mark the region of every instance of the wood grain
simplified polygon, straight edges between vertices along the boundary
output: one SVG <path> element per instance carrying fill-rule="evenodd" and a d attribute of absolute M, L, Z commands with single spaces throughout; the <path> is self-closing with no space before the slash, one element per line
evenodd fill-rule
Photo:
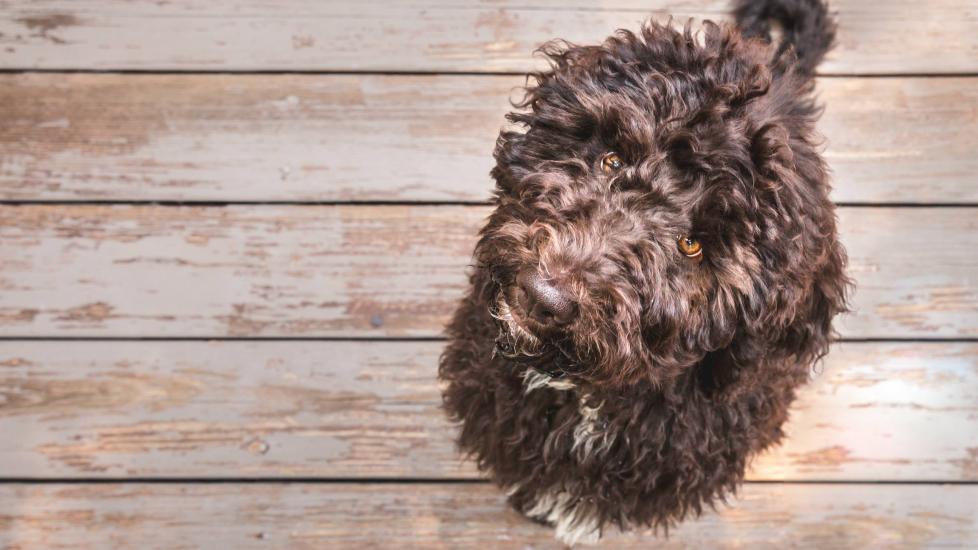
<path fill-rule="evenodd" d="M 489 210 L 481 206 L 250 206 L 204 207 L 65 205 L 0 206 L 0 336 L 39 336 L 348 337 L 437 336 L 463 291 L 475 233 Z M 855 312 L 838 323 L 842 334 L 851 338 L 974 337 L 978 332 L 978 221 L 975 208 L 845 208 L 840 209 L 842 232 L 858 287 L 852 303 Z"/>
<path fill-rule="evenodd" d="M 42 2 L 3 2 L 0 6 L 0 67 L 23 69 L 150 69 L 154 70 L 505 71 L 521 72 L 543 66 L 543 60 L 530 54 L 543 42 L 558 37 L 581 43 L 596 43 L 620 27 L 636 29 L 647 16 L 725 20 L 731 6 L 727 0 L 617 0 L 596 5 L 588 0 L 499 0 L 461 1 L 401 0 L 384 3 L 343 1 L 292 0 L 285 5 L 257 0 L 223 0 L 208 2 L 95 0 L 75 2 L 49 0 Z M 978 69 L 978 38 L 973 31 L 978 19 L 978 10 L 973 0 L 929 0 L 924 4 L 910 0 L 870 3 L 860 0 L 832 0 L 840 25 L 838 44 L 820 70 L 835 74 L 968 73 Z"/>
<path fill-rule="evenodd" d="M 12 550 L 39 548 L 198 548 L 219 545 L 231 548 L 415 548 L 561 548 L 553 539 L 553 530 L 527 521 L 505 507 L 503 496 L 488 484 L 400 484 L 382 485 L 336 484 L 170 484 L 80 485 L 0 485 L 0 544 Z M 715 548 L 719 549 L 848 548 L 901 549 L 944 548 L 972 548 L 978 537 L 978 487 L 921 485 L 819 485 L 766 484 L 745 486 L 741 497 L 722 509 L 670 531 L 669 537 L 641 531 L 625 534 L 609 530 L 601 548 Z"/>
<path fill-rule="evenodd" d="M 35 478 L 182 478 L 261 477 L 392 478 L 477 477 L 476 469 L 453 449 L 454 429 L 442 414 L 435 367 L 443 342 L 279 342 L 259 341 L 189 342 L 37 342 L 0 341 L 0 471 L 5 476 Z M 756 480 L 978 481 L 978 344 L 921 343 L 917 344 L 848 343 L 837 345 L 794 405 L 785 445 L 758 458 L 749 477 Z"/>
<path fill-rule="evenodd" d="M 551 532 L 506 510 L 501 494 L 480 477 L 452 446 L 454 429 L 442 415 L 435 371 L 442 342 L 389 339 L 437 336 L 462 291 L 475 232 L 489 209 L 475 206 L 254 205 L 200 206 L 0 205 L 0 478 L 0 548 L 173 548 L 213 546 L 240 548 L 555 547 Z M 617 27 L 635 28 L 648 15 L 725 19 L 729 0 L 470 0 L 316 1 L 0 0 L 0 70 L 149 70 L 148 74 L 0 74 L 0 201 L 355 202 L 479 202 L 488 198 L 491 147 L 522 77 L 474 73 L 522 73 L 544 66 L 531 50 L 554 36 L 595 43 Z M 667 539 L 611 533 L 606 548 L 974 548 L 978 529 L 978 342 L 838 343 L 793 407 L 786 444 L 756 459 L 749 479 L 806 483 L 748 483 L 732 507 L 680 527 Z M 836 175 L 835 200 L 849 204 L 978 203 L 978 33 L 978 5 L 972 0 L 831 1 L 840 23 L 839 44 L 819 70 L 827 157 Z M 978 337 L 978 208 L 846 207 L 839 214 L 858 287 L 852 313 L 837 325 L 849 339 L 971 339 Z M 370 482 L 316 483 L 309 478 L 362 480 Z M 88 340 L 94 337 L 152 337 L 148 340 Z M 162 482 L 88 483 L 135 478 Z M 282 483 L 242 482 L 246 478 L 281 479 Z M 280 74 L 215 74 L 269 70 Z M 185 483 L 191 477 L 223 483 Z"/>
<path fill-rule="evenodd" d="M 326 201 L 483 201 L 489 199 L 493 144 L 523 78 L 509 76 L 235 75 L 1 74 L 0 78 L 0 199 L 19 200 Z M 972 153 L 978 146 L 978 78 L 829 78 L 820 80 L 820 98 L 828 107 L 819 125 L 827 139 L 826 157 L 835 172 L 835 200 L 851 203 L 973 203 L 978 201 L 978 159 Z"/>

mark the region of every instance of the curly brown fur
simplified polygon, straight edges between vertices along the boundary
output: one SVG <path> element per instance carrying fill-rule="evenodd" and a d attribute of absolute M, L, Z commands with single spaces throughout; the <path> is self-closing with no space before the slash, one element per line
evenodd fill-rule
<path fill-rule="evenodd" d="M 846 308 L 845 254 L 838 241 L 826 167 L 820 156 L 813 126 L 819 112 L 812 99 L 812 70 L 794 55 L 794 45 L 782 48 L 742 36 L 736 27 L 704 23 L 698 32 L 649 22 L 638 35 L 622 30 L 599 46 L 547 45 L 551 69 L 535 75 L 518 110 L 507 117 L 524 129 L 500 133 L 495 153 L 496 207 L 480 234 L 470 289 L 447 329 L 451 340 L 439 363 L 446 411 L 460 426 L 459 445 L 509 493 L 510 504 L 528 516 L 554 525 L 567 543 L 593 538 L 608 526 L 650 525 L 661 529 L 714 505 L 736 489 L 752 456 L 779 441 L 796 388 L 807 381 L 812 364 L 828 350 L 832 318 Z M 575 316 L 568 324 L 554 327 L 528 316 L 518 276 L 530 269 L 573 299 Z M 677 239 L 685 234 L 702 242 L 703 255 L 691 259 L 677 249 Z M 610 175 L 601 169 L 602 157 L 616 151 L 626 165 Z M 805 60 L 820 59 L 832 36 L 810 30 L 796 35 L 821 37 L 822 50 L 808 50 Z"/>

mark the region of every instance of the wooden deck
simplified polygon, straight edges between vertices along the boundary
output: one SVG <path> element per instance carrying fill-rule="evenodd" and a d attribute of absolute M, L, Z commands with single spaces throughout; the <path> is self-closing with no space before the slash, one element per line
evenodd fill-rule
<path fill-rule="evenodd" d="M 228 548 L 555 547 L 550 531 L 518 518 L 452 447 L 453 429 L 442 416 L 435 372 L 442 327 L 462 289 L 476 229 L 488 211 L 490 152 L 512 92 L 540 61 L 530 51 L 552 36 L 595 42 L 619 26 L 633 28 L 647 15 L 725 19 L 729 2 L 722 0 L 524 0 L 265 1 L 117 0 L 0 2 L 0 289 L 0 548 Z M 858 285 L 853 313 L 838 323 L 842 338 L 793 408 L 787 444 L 757 459 L 738 500 L 668 534 L 611 534 L 607 548 L 978 548 L 978 73 L 978 0 L 834 0 L 840 23 L 839 45 L 822 69 L 818 87 L 827 107 L 822 123 L 844 238 Z"/>

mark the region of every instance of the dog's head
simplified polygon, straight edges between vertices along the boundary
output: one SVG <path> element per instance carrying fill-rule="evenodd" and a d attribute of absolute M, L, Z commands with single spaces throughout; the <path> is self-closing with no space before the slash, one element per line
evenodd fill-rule
<path fill-rule="evenodd" d="M 544 48 L 552 69 L 538 74 L 509 120 L 522 128 L 501 132 L 495 152 L 496 206 L 476 248 L 476 262 L 486 273 L 485 299 L 501 327 L 499 352 L 549 370 L 548 365 L 596 383 L 623 384 L 642 378 L 661 384 L 712 353 L 739 344 L 740 353 L 795 355 L 804 362 L 825 351 L 832 317 L 845 307 L 844 253 L 837 242 L 833 206 L 829 200 L 826 170 L 812 138 L 817 111 L 811 100 L 811 78 L 792 71 L 790 54 L 772 59 L 772 50 L 761 42 L 743 40 L 735 30 L 706 23 L 698 34 L 649 22 L 639 36 L 622 31 L 599 46 L 581 47 L 556 43 Z"/>

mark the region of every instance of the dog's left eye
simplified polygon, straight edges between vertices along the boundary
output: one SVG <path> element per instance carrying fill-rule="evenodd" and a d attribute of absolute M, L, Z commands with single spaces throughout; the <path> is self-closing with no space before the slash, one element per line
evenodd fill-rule
<path fill-rule="evenodd" d="M 604 155 L 601 160 L 601 167 L 602 171 L 608 174 L 616 172 L 625 166 L 624 160 L 616 152 L 609 152 Z"/>

